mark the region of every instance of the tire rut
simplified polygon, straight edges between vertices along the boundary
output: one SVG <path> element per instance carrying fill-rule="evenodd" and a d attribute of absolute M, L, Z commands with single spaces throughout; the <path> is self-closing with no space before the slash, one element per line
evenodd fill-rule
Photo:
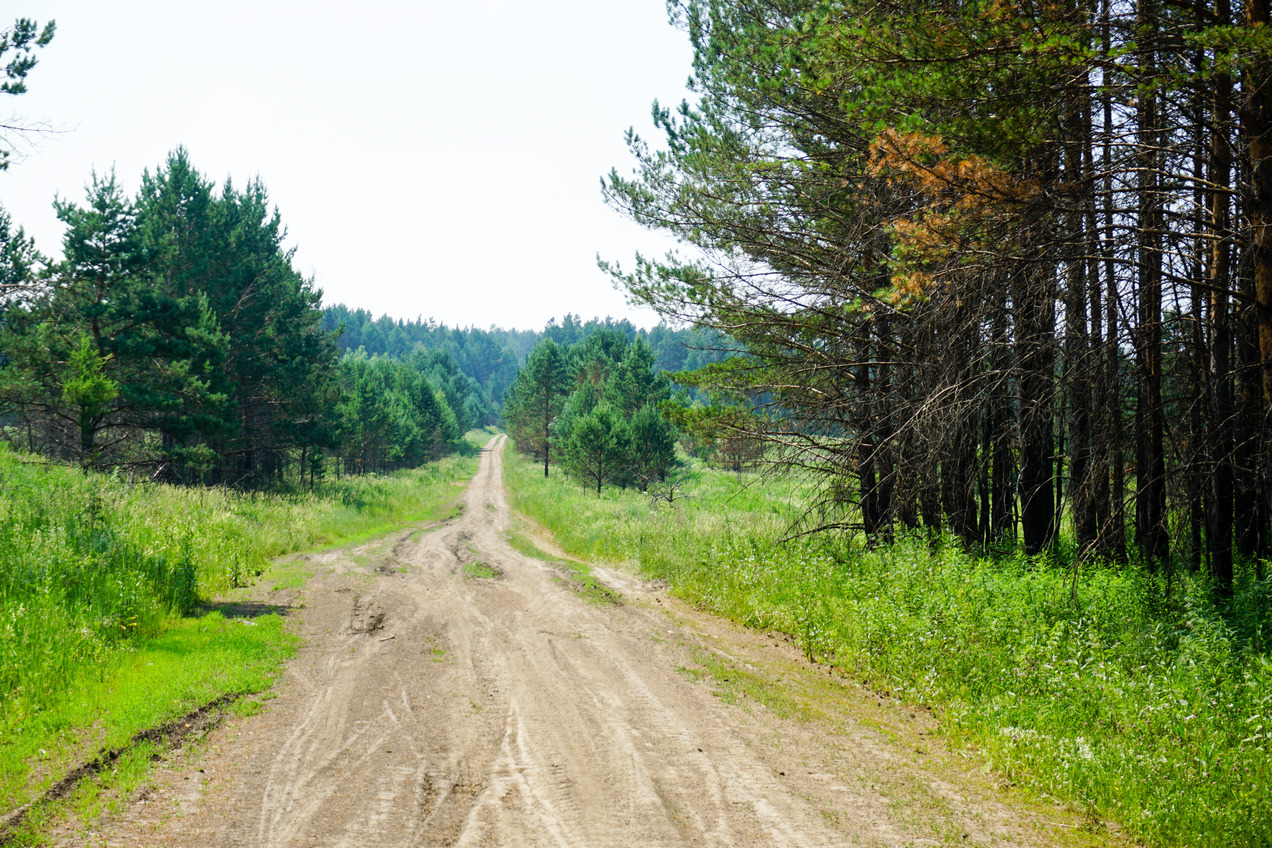
<path fill-rule="evenodd" d="M 898 824 L 890 812 L 891 800 L 873 787 L 893 758 L 879 741 L 830 744 L 791 721 L 748 707 L 730 706 L 678 672 L 702 641 L 667 615 L 670 599 L 642 600 L 638 582 L 626 577 L 608 587 L 627 596 L 621 606 L 588 605 L 560 582 L 557 568 L 515 552 L 504 538 L 510 518 L 500 479 L 503 436 L 487 449 L 458 516 L 418 538 L 409 533 L 352 551 L 307 585 L 302 626 L 306 644 L 266 712 L 222 731 L 196 771 L 173 766 L 170 806 L 134 804 L 105 830 L 107 843 L 206 846 L 524 846 L 528 848 L 630 848 L 634 846 L 755 846 L 782 848 L 927 841 L 937 826 Z M 985 814 L 950 813 L 939 827 L 973 833 L 981 845 L 1048 844 L 1035 830 L 994 806 Z M 479 561 L 502 573 L 499 579 L 470 579 L 464 568 Z M 809 762 L 811 777 L 798 781 L 786 776 L 786 762 Z M 843 779 L 854 767 L 864 772 L 860 780 Z"/>

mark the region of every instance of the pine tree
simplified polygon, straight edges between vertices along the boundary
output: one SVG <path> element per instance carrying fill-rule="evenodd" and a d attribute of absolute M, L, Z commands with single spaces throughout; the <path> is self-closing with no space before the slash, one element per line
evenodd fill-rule
<path fill-rule="evenodd" d="M 4 58 L 6 53 L 13 53 L 3 63 L 5 81 L 0 84 L 0 94 L 19 95 L 26 92 L 26 78 L 38 62 L 35 51 L 48 45 L 54 36 L 56 28 L 55 22 L 50 21 L 42 28 L 32 19 L 18 18 L 10 28 L 0 31 L 0 58 Z M 15 137 L 34 131 L 31 127 L 6 125 L 0 129 L 0 170 L 8 169 Z"/>
<path fill-rule="evenodd" d="M 657 407 L 651 403 L 643 406 L 633 415 L 628 423 L 630 438 L 630 451 L 628 462 L 632 473 L 640 489 L 644 491 L 652 481 L 665 479 L 667 472 L 676 464 L 675 437 L 672 426 L 659 412 Z"/>
<path fill-rule="evenodd" d="M 33 241 L 20 226 L 15 229 L 11 216 L 0 206 L 0 317 L 8 305 L 15 303 L 28 291 L 33 283 L 37 267 L 45 261 L 36 249 Z"/>
<path fill-rule="evenodd" d="M 219 421 L 187 437 L 211 449 L 218 456 L 212 478 L 225 483 L 257 482 L 279 477 L 291 451 L 321 448 L 330 436 L 318 420 L 334 399 L 336 354 L 333 333 L 323 330 L 319 291 L 291 267 L 292 252 L 283 246 L 285 234 L 278 211 L 269 207 L 267 191 L 258 179 L 239 191 L 228 181 L 219 193 L 193 167 L 185 150 L 179 147 L 154 174 L 145 173 L 138 205 L 140 228 L 158 290 L 171 298 L 202 297 L 227 341 L 226 354 L 208 376 L 212 391 L 225 398 Z"/>
<path fill-rule="evenodd" d="M 568 433 L 563 436 L 561 447 L 562 463 L 567 470 L 589 487 L 594 487 L 599 497 L 604 484 L 615 481 L 630 464 L 631 450 L 631 434 L 621 417 L 607 404 L 601 403 L 590 411 L 570 419 Z"/>
<path fill-rule="evenodd" d="M 569 390 L 569 373 L 565 357 L 557 344 L 549 338 L 540 342 L 531 352 L 525 364 L 510 387 L 505 403 L 504 416 L 508 431 L 522 452 L 542 458 L 545 478 L 549 475 L 554 439 L 553 426 L 563 409 Z"/>

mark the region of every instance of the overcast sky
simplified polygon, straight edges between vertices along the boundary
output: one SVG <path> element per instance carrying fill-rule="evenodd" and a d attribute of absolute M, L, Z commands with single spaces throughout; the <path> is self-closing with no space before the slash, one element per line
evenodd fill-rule
<path fill-rule="evenodd" d="M 549 317 L 610 315 L 650 326 L 657 316 L 629 308 L 596 266 L 596 254 L 628 264 L 636 250 L 661 255 L 674 243 L 638 227 L 603 205 L 598 179 L 612 167 L 631 171 L 622 133 L 630 126 L 650 136 L 649 105 L 683 100 L 692 57 L 685 34 L 669 25 L 663 0 L 470 0 L 466 2 L 367 0 L 353 3 L 223 0 L 214 3 L 78 0 L 16 0 L 2 16 L 57 21 L 57 34 L 28 78 L 29 93 L 0 100 L 0 119 L 48 123 L 61 129 L 24 148 L 0 179 L 0 201 L 47 254 L 59 251 L 62 228 L 51 209 L 54 196 L 81 201 L 92 169 L 115 172 L 130 193 L 136 192 L 143 169 L 155 169 L 177 145 L 185 145 L 196 168 L 216 183 L 262 178 L 288 229 L 298 271 L 314 278 L 325 299 L 403 318 L 430 317 L 453 326 L 541 328 Z"/>

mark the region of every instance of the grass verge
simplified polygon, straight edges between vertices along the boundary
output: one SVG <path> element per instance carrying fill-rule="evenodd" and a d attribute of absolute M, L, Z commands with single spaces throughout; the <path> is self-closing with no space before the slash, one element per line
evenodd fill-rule
<path fill-rule="evenodd" d="M 108 751 L 120 751 L 107 772 L 90 776 L 98 784 L 124 772 L 116 760 L 131 762 L 146 732 L 210 703 L 265 691 L 294 646 L 278 611 L 230 619 L 203 603 L 229 589 L 250 585 L 278 555 L 371 537 L 406 522 L 434 520 L 446 514 L 477 466 L 476 456 L 452 457 L 422 468 L 387 476 L 338 479 L 304 492 L 263 494 L 132 484 L 115 476 L 93 475 L 11 454 L 0 447 L 0 844 L 39 844 L 39 834 L 70 796 L 82 799 L 89 789 L 51 793 L 66 775 Z M 307 577 L 301 568 L 282 568 L 268 575 L 278 585 L 300 585 Z"/>
<path fill-rule="evenodd" d="M 792 635 L 809 658 L 836 665 L 884 692 L 937 709 L 945 733 L 975 746 L 1007 778 L 1069 804 L 1094 823 L 1107 818 L 1121 823 L 1137 840 L 1160 845 L 1272 846 L 1272 661 L 1272 581 L 1248 570 L 1232 603 L 1218 608 L 1204 580 L 1184 577 L 1168 592 L 1157 578 L 1133 568 L 1085 568 L 1071 593 L 1072 573 L 1021 557 L 983 560 L 956 547 L 914 538 L 868 552 L 839 540 L 779 543 L 799 493 L 789 484 L 703 471 L 677 504 L 655 508 L 639 493 L 610 491 L 599 498 L 558 477 L 548 479 L 508 453 L 504 470 L 515 507 L 550 530 L 573 557 L 635 562 L 647 577 L 666 579 L 676 595 L 746 625 Z"/>
<path fill-rule="evenodd" d="M 70 798 L 81 813 L 93 811 L 94 788 L 113 786 L 126 788 L 140 780 L 134 773 L 138 756 L 145 760 L 181 731 L 180 726 L 163 733 L 146 733 L 178 718 L 192 715 L 208 705 L 224 706 L 241 697 L 267 690 L 284 661 L 295 651 L 295 637 L 287 633 L 279 613 L 227 620 L 219 611 L 169 621 L 160 633 L 135 645 L 132 651 L 115 653 L 102 667 L 80 675 L 68 689 L 68 696 L 7 733 L 0 755 L 0 803 L 6 811 L 0 833 L 5 845 L 39 845 L 46 825 L 58 819 L 58 803 Z"/>
<path fill-rule="evenodd" d="M 577 594 L 589 603 L 612 606 L 622 604 L 621 598 L 596 579 L 587 563 L 573 559 L 557 557 L 540 549 L 523 530 L 514 530 L 508 534 L 509 544 L 520 553 L 546 563 L 555 567 L 559 575 L 558 579 L 567 585 Z"/>

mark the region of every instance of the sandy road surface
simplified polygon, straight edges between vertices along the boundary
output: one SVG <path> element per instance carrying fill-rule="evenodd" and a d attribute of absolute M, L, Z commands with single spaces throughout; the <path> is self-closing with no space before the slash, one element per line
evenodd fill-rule
<path fill-rule="evenodd" d="M 959 759 L 925 736 L 924 719 L 804 665 L 786 643 L 742 631 L 673 602 L 628 575 L 607 574 L 625 601 L 616 605 L 589 604 L 569 589 L 553 566 L 514 552 L 504 537 L 510 518 L 501 483 L 502 437 L 485 452 L 461 517 L 424 534 L 403 532 L 381 543 L 321 555 L 295 616 L 307 643 L 264 713 L 228 722 L 193 755 L 181 755 L 161 769 L 154 786 L 92 832 L 68 828 L 67 844 L 230 846 L 513 846 L 571 848 L 659 846 L 811 846 L 919 844 L 1048 844 L 1059 810 L 1024 815 L 1007 807 L 984 778 L 960 776 Z M 730 688 L 729 667 L 753 683 L 786 674 L 793 695 L 773 709 Z M 817 708 L 826 687 L 840 687 L 877 713 L 865 720 Z"/>

